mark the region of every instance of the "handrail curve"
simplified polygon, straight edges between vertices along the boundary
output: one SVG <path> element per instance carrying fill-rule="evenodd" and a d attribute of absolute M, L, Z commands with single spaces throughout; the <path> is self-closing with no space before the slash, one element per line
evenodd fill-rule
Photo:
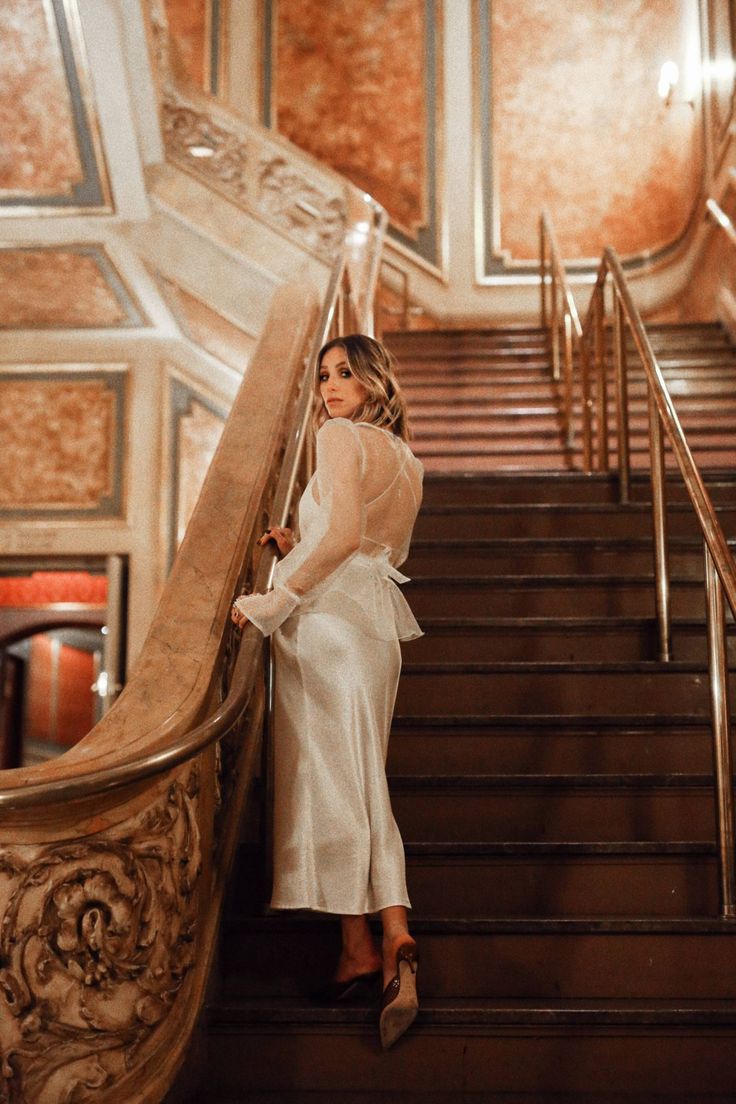
<path fill-rule="evenodd" d="M 616 464 L 621 504 L 629 503 L 631 486 L 628 381 L 627 328 L 644 370 L 648 395 L 650 474 L 651 478 L 655 597 L 660 661 L 667 662 L 672 659 L 668 533 L 666 495 L 665 440 L 671 448 L 702 536 L 705 560 L 705 602 L 718 842 L 720 911 L 723 918 L 736 919 L 736 837 L 734 818 L 725 601 L 736 619 L 736 565 L 712 501 L 689 446 L 667 384 L 631 292 L 620 260 L 614 248 L 605 247 L 582 329 L 580 345 L 584 397 L 589 398 L 589 385 L 585 381 L 589 366 L 593 365 L 596 383 L 595 424 L 597 471 L 610 471 L 608 420 L 609 361 L 606 336 L 606 288 L 612 286 L 612 349 L 617 435 Z M 552 260 L 553 305 L 560 291 L 566 292 L 564 271 L 549 215 L 545 211 L 540 218 L 542 324 L 548 326 L 545 293 L 547 270 L 545 250 L 549 250 Z M 584 401 L 581 409 L 587 445 L 582 456 L 584 471 L 593 472 L 592 426 L 585 427 L 594 405 Z M 551 327 L 556 326 L 556 316 L 552 312 Z"/>

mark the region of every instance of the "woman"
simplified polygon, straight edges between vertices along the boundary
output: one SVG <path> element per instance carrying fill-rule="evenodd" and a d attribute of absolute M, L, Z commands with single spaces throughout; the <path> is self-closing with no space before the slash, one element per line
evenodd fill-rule
<path fill-rule="evenodd" d="M 391 1046 L 414 1020 L 418 1006 L 416 992 L 417 946 L 408 931 L 404 849 L 390 805 L 385 769 L 389 733 L 401 666 L 400 641 L 424 635 L 396 583 L 408 581 L 396 568 L 406 559 L 422 495 L 423 466 L 409 448 L 405 403 L 394 374 L 394 361 L 380 343 L 365 335 L 350 335 L 327 343 L 318 354 L 315 388 L 317 402 L 316 469 L 298 504 L 301 539 L 294 544 L 290 529 L 269 528 L 258 541 L 274 540 L 285 557 L 275 566 L 273 590 L 236 599 L 231 616 L 240 627 L 251 621 L 266 635 L 274 634 L 275 693 L 274 740 L 274 886 L 270 907 L 311 909 L 340 914 L 343 945 L 336 976 L 321 992 L 327 1000 L 346 1000 L 383 978 L 379 1033 L 384 1047 Z M 383 929 L 382 954 L 375 947 L 366 915 L 380 911 Z"/>

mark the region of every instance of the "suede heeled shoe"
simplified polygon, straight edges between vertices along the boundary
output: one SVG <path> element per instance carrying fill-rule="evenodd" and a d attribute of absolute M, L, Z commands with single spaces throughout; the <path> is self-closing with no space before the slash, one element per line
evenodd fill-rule
<path fill-rule="evenodd" d="M 415 1019 L 418 1011 L 418 1000 L 416 986 L 416 975 L 418 963 L 417 944 L 411 939 L 407 939 L 400 943 L 396 951 L 396 973 L 383 991 L 379 1021 L 379 1029 L 382 1046 L 386 1050 L 403 1034 Z"/>

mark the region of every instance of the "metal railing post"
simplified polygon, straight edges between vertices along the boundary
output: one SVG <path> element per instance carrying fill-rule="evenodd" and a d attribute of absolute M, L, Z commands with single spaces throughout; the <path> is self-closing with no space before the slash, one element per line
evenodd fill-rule
<path fill-rule="evenodd" d="M 730 742 L 730 718 L 728 696 L 728 663 L 726 643 L 725 616 L 723 589 L 709 548 L 705 543 L 705 574 L 710 696 L 713 745 L 713 756 L 716 791 L 716 811 L 719 861 L 719 891 L 721 915 L 726 918 L 736 916 L 736 878 L 734 870 L 734 836 L 733 775 Z"/>
<path fill-rule="evenodd" d="M 664 446 L 661 422 L 655 398 L 650 386 L 648 392 L 648 404 L 651 484 L 652 490 L 655 584 L 655 604 L 658 630 L 659 660 L 666 662 L 671 659 L 671 628 L 670 595 L 666 499 Z"/>
<path fill-rule="evenodd" d="M 554 267 L 551 271 L 551 339 L 552 371 L 554 380 L 559 382 L 560 376 L 560 346 L 558 288 Z"/>
<path fill-rule="evenodd" d="M 627 369 L 625 338 L 625 319 L 620 296 L 614 292 L 614 358 L 616 403 L 619 491 L 620 503 L 625 504 L 630 501 L 630 448 Z"/>
<path fill-rule="evenodd" d="M 545 223 L 544 214 L 540 218 L 539 230 L 540 248 L 540 324 L 543 329 L 547 329 L 546 277 L 547 271 L 547 249 Z"/>
<path fill-rule="evenodd" d="M 594 289 L 594 349 L 597 393 L 596 397 L 597 413 L 597 471 L 609 472 L 608 418 L 607 405 L 607 371 L 605 341 L 604 318 L 605 305 L 604 298 L 605 282 Z"/>
<path fill-rule="evenodd" d="M 592 418 L 592 402 L 590 390 L 590 365 L 587 342 L 584 338 L 579 344 L 580 356 L 581 390 L 582 418 L 583 462 L 584 471 L 589 474 L 593 469 Z"/>
<path fill-rule="evenodd" d="M 565 309 L 563 314 L 564 330 L 564 409 L 565 431 L 565 444 L 568 449 L 572 449 L 574 444 L 573 399 L 573 353 L 572 320 L 569 310 Z"/>

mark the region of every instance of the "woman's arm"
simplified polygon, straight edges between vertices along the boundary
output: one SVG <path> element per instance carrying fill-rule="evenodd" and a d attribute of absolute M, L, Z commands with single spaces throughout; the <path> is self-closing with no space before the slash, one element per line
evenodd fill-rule
<path fill-rule="evenodd" d="M 316 482 L 320 496 L 318 523 L 310 530 L 309 537 L 300 541 L 282 563 L 288 574 L 280 574 L 274 589 L 265 594 L 255 594 L 237 599 L 235 607 L 258 627 L 265 635 L 269 635 L 288 617 L 305 595 L 353 557 L 360 547 L 364 520 L 364 507 L 362 499 L 362 448 L 357 430 L 349 419 L 337 418 L 323 423 L 316 437 Z"/>

